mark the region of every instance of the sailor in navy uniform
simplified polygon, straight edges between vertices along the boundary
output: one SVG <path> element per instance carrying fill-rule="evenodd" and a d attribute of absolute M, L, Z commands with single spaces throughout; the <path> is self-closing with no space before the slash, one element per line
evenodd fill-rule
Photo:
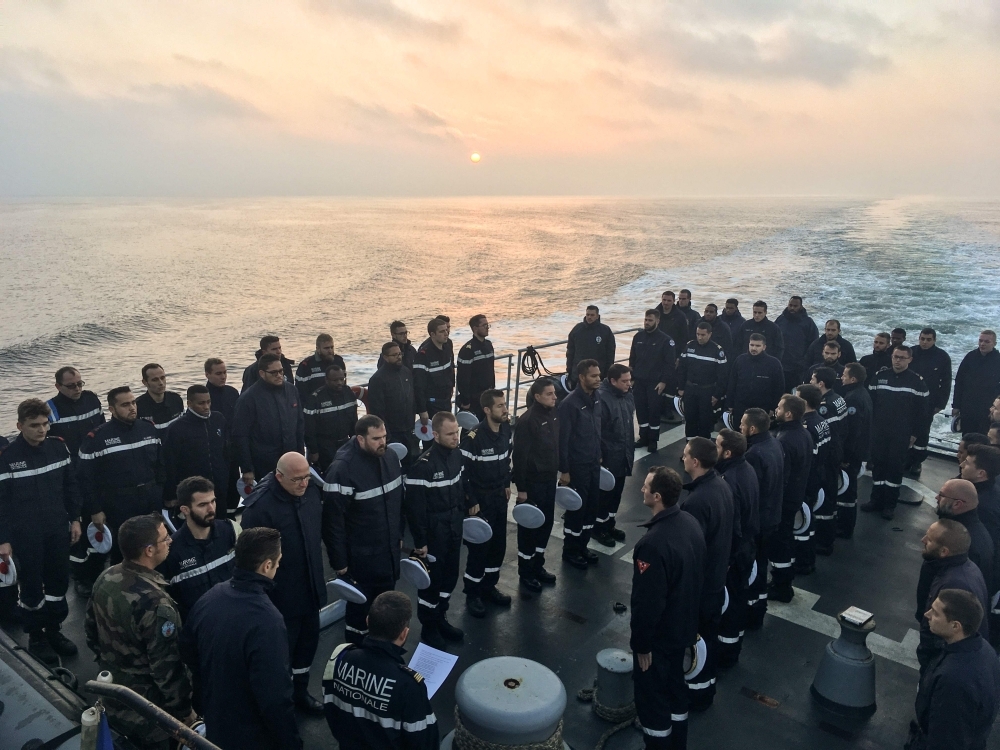
<path fill-rule="evenodd" d="M 461 347 L 457 356 L 457 402 L 460 408 L 470 410 L 482 421 L 485 417 L 483 408 L 480 403 L 481 393 L 495 388 L 494 349 L 492 342 L 487 337 L 490 326 L 486 316 L 481 314 L 473 317 L 469 323 L 473 333 L 473 338 Z"/>
<path fill-rule="evenodd" d="M 683 348 L 678 367 L 679 394 L 683 397 L 685 424 L 685 436 L 689 439 L 696 436 L 709 438 L 716 419 L 714 411 L 716 404 L 725 396 L 729 379 L 729 365 L 724 349 L 711 339 L 712 326 L 708 322 L 697 323 L 696 337 Z"/>

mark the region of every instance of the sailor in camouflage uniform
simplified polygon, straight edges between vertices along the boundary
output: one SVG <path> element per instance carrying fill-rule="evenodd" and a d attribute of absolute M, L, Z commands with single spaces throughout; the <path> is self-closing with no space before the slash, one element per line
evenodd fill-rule
<path fill-rule="evenodd" d="M 86 613 L 85 630 L 88 645 L 95 654 L 101 669 L 110 671 L 116 684 L 128 687 L 179 720 L 191 725 L 197 717 L 191 708 L 192 688 L 188 672 L 181 660 L 179 649 L 179 631 L 181 624 L 177 606 L 167 592 L 167 581 L 153 569 L 166 559 L 170 545 L 170 536 L 160 516 L 153 514 L 133 517 L 121 525 L 117 542 L 126 561 L 106 569 L 95 583 Z M 171 746 L 168 734 L 153 722 L 109 699 L 107 712 L 114 728 L 126 734 L 135 745 L 143 750 L 166 750 Z"/>

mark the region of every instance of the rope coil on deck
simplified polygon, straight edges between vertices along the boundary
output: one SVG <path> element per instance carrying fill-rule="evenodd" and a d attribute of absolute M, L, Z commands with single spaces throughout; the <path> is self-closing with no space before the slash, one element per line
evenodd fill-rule
<path fill-rule="evenodd" d="M 547 739 L 541 742 L 516 745 L 499 744 L 480 739 L 469 732 L 462 723 L 457 705 L 454 712 L 455 724 L 454 728 L 453 747 L 457 750 L 563 750 L 564 745 L 562 735 L 564 721 L 560 720 L 554 733 Z"/>
<path fill-rule="evenodd" d="M 611 708 L 599 702 L 597 691 L 597 680 L 595 679 L 593 688 L 585 688 L 578 691 L 577 698 L 582 702 L 592 702 L 593 711 L 601 718 L 616 725 L 603 734 L 595 746 L 595 750 L 602 750 L 608 739 L 617 732 L 636 723 L 636 710 L 634 701 L 618 708 Z"/>
<path fill-rule="evenodd" d="M 551 372 L 545 365 L 539 353 L 532 346 L 528 346 L 524 352 L 520 364 L 522 373 L 530 378 L 540 372 L 547 376 L 554 376 L 557 374 Z"/>

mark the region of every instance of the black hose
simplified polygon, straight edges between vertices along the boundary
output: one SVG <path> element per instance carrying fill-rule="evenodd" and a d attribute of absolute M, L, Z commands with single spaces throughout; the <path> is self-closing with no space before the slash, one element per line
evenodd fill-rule
<path fill-rule="evenodd" d="M 556 377 L 558 374 L 550 371 L 545 365 L 540 355 L 532 346 L 528 346 L 521 357 L 520 367 L 522 374 L 530 378 L 534 378 L 536 374 L 540 372 L 548 376 Z"/>

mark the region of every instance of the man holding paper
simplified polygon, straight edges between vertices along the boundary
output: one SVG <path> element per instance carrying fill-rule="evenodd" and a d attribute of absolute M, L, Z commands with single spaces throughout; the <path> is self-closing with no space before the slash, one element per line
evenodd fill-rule
<path fill-rule="evenodd" d="M 326 718 L 334 737 L 342 748 L 403 748 L 415 750 L 437 750 L 439 743 L 437 720 L 430 703 L 423 675 L 405 666 L 403 659 L 412 611 L 410 599 L 403 592 L 389 591 L 377 596 L 370 607 L 367 619 L 367 633 L 360 645 L 344 644 L 333 652 L 324 671 L 323 688 Z"/>

